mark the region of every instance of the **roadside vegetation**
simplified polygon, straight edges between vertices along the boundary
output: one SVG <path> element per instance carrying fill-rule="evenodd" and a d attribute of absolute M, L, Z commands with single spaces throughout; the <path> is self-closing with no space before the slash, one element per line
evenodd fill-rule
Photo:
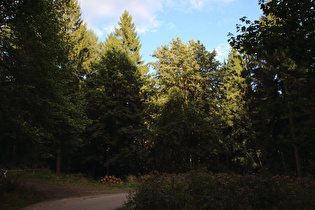
<path fill-rule="evenodd" d="M 5 179 L 1 179 L 0 182 L 0 209 L 4 209 L 9 210 L 18 209 L 24 206 L 28 206 L 30 204 L 39 202 L 44 200 L 48 198 L 39 194 L 38 194 L 31 190 L 23 190 L 21 184 L 19 183 L 15 180 Z"/>
<path fill-rule="evenodd" d="M 6 179 L 2 178 L 0 181 L 0 209 L 12 210 L 16 209 L 47 200 L 54 199 L 52 197 L 38 191 L 35 186 L 39 183 L 42 184 L 47 184 L 47 186 L 66 186 L 70 188 L 77 188 L 83 192 L 85 188 L 89 189 L 94 188 L 99 190 L 98 193 L 109 193 L 119 191 L 127 191 L 125 192 L 133 191 L 137 186 L 137 179 L 132 176 L 125 177 L 124 179 L 117 178 L 113 176 L 105 183 L 104 178 L 96 179 L 90 178 L 83 174 L 62 174 L 58 175 L 54 172 L 48 169 L 40 169 L 42 170 L 30 171 L 23 171 L 13 170 L 8 172 Z M 73 196 L 72 194 L 68 194 L 63 192 L 63 196 L 67 197 Z M 25 187 L 27 183 L 31 183 L 29 187 Z M 117 180 L 119 180 L 119 184 L 115 184 Z"/>
<path fill-rule="evenodd" d="M 315 203 L 315 183 L 313 179 L 299 179 L 286 176 L 274 176 L 268 173 L 259 174 L 243 175 L 220 173 L 216 174 L 197 171 L 194 171 L 182 174 L 169 174 L 153 173 L 147 176 L 142 177 L 142 181 L 136 192 L 130 195 L 129 202 L 121 209 L 160 209 L 179 209 L 214 209 L 218 210 L 223 209 L 235 210 L 242 209 L 314 209 Z"/>
<path fill-rule="evenodd" d="M 233 209 L 312 209 L 315 205 L 315 183 L 313 177 L 300 179 L 287 176 L 275 176 L 267 172 L 268 171 L 258 174 L 252 174 L 242 175 L 230 173 L 213 173 L 202 171 L 193 171 L 185 173 L 175 174 L 171 174 L 155 172 L 138 177 L 134 176 L 128 176 L 121 179 L 113 176 L 107 176 L 97 179 L 93 179 L 81 174 L 64 174 L 58 175 L 48 169 L 44 169 L 37 171 L 9 171 L 7 179 L 1 179 L 0 184 L 0 209 L 4 209 L 13 210 L 43 201 L 52 199 L 51 197 L 39 192 L 33 187 L 29 188 L 25 188 L 25 183 L 38 183 L 50 185 L 84 188 L 102 189 L 111 191 L 120 190 L 130 192 L 128 201 L 122 209 Z"/>

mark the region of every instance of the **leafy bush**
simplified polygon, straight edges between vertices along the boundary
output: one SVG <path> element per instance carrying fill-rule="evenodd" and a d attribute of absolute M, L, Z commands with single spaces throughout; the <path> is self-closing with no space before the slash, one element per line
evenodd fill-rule
<path fill-rule="evenodd" d="M 172 174 L 163 174 L 155 173 L 144 177 L 137 191 L 130 195 L 129 203 L 125 205 L 125 209 L 196 209 L 291 209 L 313 209 L 315 205 L 315 184 L 313 180 L 300 180 L 285 176 L 267 176 L 263 177 L 258 175 L 215 174 L 200 172 L 188 172 L 190 173 L 176 175 Z"/>

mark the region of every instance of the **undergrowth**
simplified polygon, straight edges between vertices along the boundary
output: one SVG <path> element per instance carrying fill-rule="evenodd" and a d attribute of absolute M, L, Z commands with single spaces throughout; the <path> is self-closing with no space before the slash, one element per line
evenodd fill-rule
<path fill-rule="evenodd" d="M 14 170 L 8 171 L 6 179 L 0 179 L 0 209 L 10 210 L 14 210 L 23 207 L 39 202 L 50 199 L 44 195 L 38 193 L 33 189 L 24 189 L 24 183 L 30 182 L 57 185 L 64 185 L 80 187 L 93 187 L 111 190 L 120 189 L 126 191 L 134 190 L 138 185 L 134 179 L 134 182 L 130 182 L 130 177 L 127 177 L 125 181 L 121 184 L 117 185 L 111 182 L 107 183 L 103 183 L 98 178 L 97 180 L 90 178 L 83 174 L 64 174 L 58 175 L 47 168 L 35 171 L 28 171 Z"/>
<path fill-rule="evenodd" d="M 46 199 L 45 196 L 37 194 L 34 192 L 30 190 L 26 190 L 24 189 L 19 181 L 12 179 L 1 179 L 0 182 L 0 209 L 11 210 L 18 209 L 24 206 L 41 201 Z"/>
<path fill-rule="evenodd" d="M 155 173 L 143 177 L 140 185 L 137 191 L 130 195 L 129 201 L 124 207 L 124 209 L 148 209 L 152 210 L 173 209 L 213 209 L 217 210 L 260 209 L 314 209 L 315 205 L 315 185 L 314 180 L 310 180 L 304 179 L 300 180 L 295 178 L 284 176 L 237 175 L 235 174 L 214 174 L 202 172 L 191 172 L 183 174 L 163 174 Z"/>
<path fill-rule="evenodd" d="M 11 178 L 24 181 L 37 182 L 41 183 L 54 184 L 62 184 L 75 186 L 86 187 L 106 187 L 129 188 L 134 188 L 138 185 L 134 182 L 131 182 L 129 176 L 128 176 L 124 182 L 120 179 L 115 177 L 114 179 L 110 179 L 110 182 L 104 182 L 104 178 L 107 177 L 113 177 L 115 176 L 106 176 L 102 179 L 94 179 L 90 178 L 85 175 L 80 173 L 76 174 L 61 174 L 59 175 L 55 173 L 48 169 L 43 169 L 34 172 L 30 171 L 8 171 L 8 178 Z M 115 181 L 119 180 L 119 186 Z"/>

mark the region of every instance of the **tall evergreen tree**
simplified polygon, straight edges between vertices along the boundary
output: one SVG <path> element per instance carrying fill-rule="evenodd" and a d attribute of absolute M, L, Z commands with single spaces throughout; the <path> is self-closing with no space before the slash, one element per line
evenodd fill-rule
<path fill-rule="evenodd" d="M 80 10 L 76 1 L 53 1 L 42 0 L 38 1 L 13 1 L 8 4 L 1 4 L 1 14 L 5 18 L 1 25 L 1 35 L 2 39 L 1 46 L 1 118 L 1 146 L 5 151 L 0 158 L 9 164 L 16 164 L 17 162 L 32 167 L 39 164 L 47 163 L 51 166 L 55 165 L 50 162 L 56 158 L 56 171 L 60 172 L 61 154 L 65 158 L 79 143 L 79 135 L 82 131 L 87 121 L 83 108 L 84 102 L 77 100 L 81 97 L 73 97 L 77 95 L 78 83 L 78 77 L 76 73 L 81 71 L 79 67 L 87 63 L 89 58 L 83 54 L 87 50 L 78 50 L 81 53 L 76 53 L 77 46 L 83 43 L 82 35 L 86 30 L 80 18 Z"/>
<path fill-rule="evenodd" d="M 191 41 L 186 45 L 178 37 L 170 43 L 170 46 L 163 46 L 154 52 L 153 56 L 159 60 L 151 65 L 157 71 L 154 75 L 155 82 L 154 86 L 156 93 L 156 98 L 151 98 L 154 112 L 152 114 L 152 122 L 154 149 L 156 160 L 158 170 L 173 172 L 177 172 L 184 171 L 190 168 L 197 168 L 204 164 L 209 166 L 213 163 L 210 158 L 214 153 L 220 131 L 216 129 L 220 124 L 217 105 L 218 88 L 216 71 L 219 64 L 215 59 L 215 52 L 208 52 L 200 42 Z"/>
<path fill-rule="evenodd" d="M 101 58 L 100 62 L 96 66 L 97 72 L 90 77 L 86 84 L 86 91 L 88 103 L 88 116 L 94 122 L 88 127 L 89 145 L 90 149 L 89 159 L 93 159 L 97 164 L 93 170 L 98 167 L 102 168 L 106 168 L 106 173 L 111 174 L 120 175 L 130 173 L 135 173 L 137 170 L 136 165 L 137 163 L 136 158 L 135 143 L 141 136 L 141 132 L 142 116 L 140 100 L 140 91 L 141 83 L 139 79 L 140 73 L 134 63 L 125 52 L 119 49 L 113 49 L 105 51 Z"/>
<path fill-rule="evenodd" d="M 94 66 L 93 74 L 88 79 L 85 90 L 88 103 L 88 116 L 93 122 L 88 128 L 85 137 L 89 143 L 86 146 L 88 149 L 87 155 L 91 161 L 87 164 L 94 165 L 89 169 L 95 176 L 98 172 L 95 170 L 105 170 L 101 173 L 122 175 L 128 173 L 135 173 L 138 169 L 139 160 L 136 159 L 139 155 L 139 145 L 142 141 L 143 115 L 143 97 L 140 93 L 144 82 L 144 74 L 143 69 L 146 69 L 139 53 L 141 46 L 139 38 L 135 30 L 135 25 L 132 21 L 131 15 L 125 10 L 118 24 L 120 27 L 108 36 L 101 52 L 101 58 L 98 63 Z"/>
<path fill-rule="evenodd" d="M 127 53 L 130 55 L 131 59 L 139 68 L 142 74 L 143 75 L 144 75 L 148 72 L 148 68 L 142 64 L 144 64 L 144 62 L 140 54 L 140 50 L 142 45 L 140 43 L 140 39 L 137 34 L 135 24 L 132 19 L 132 17 L 129 13 L 129 12 L 125 10 L 120 18 L 120 20 L 118 23 L 119 28 L 115 28 L 115 32 L 111 33 L 106 40 L 105 45 L 105 49 L 112 48 L 121 48 Z"/>
<path fill-rule="evenodd" d="M 98 39 L 96 35 L 91 30 L 87 30 L 87 25 L 83 21 L 81 14 L 81 10 L 77 0 L 69 0 L 66 5 L 65 13 L 63 17 L 64 23 L 66 28 L 65 29 L 68 35 L 69 48 L 68 56 L 69 54 L 68 62 L 67 66 L 72 69 L 75 79 L 74 84 L 76 88 L 80 88 L 81 83 L 87 75 L 91 73 L 91 65 L 98 59 L 100 51 L 100 45 L 97 43 Z"/>
<path fill-rule="evenodd" d="M 251 65 L 248 61 L 249 57 L 244 55 L 244 59 L 234 48 L 230 53 L 228 58 L 220 69 L 220 93 L 221 95 L 219 104 L 222 109 L 222 115 L 224 123 L 224 140 L 222 141 L 223 151 L 226 150 L 227 159 L 227 164 L 232 165 L 229 160 L 233 160 L 234 169 L 228 165 L 227 166 L 229 169 L 241 171 L 239 165 L 243 166 L 243 169 L 252 169 L 258 167 L 260 164 L 259 157 L 260 151 L 255 149 L 254 142 L 255 138 L 250 111 L 252 92 L 251 83 L 252 85 L 251 76 Z"/>
<path fill-rule="evenodd" d="M 67 100 L 68 108 L 67 114 L 73 125 L 72 131 L 67 131 L 61 135 L 63 139 L 59 139 L 57 146 L 56 165 L 56 169 L 57 173 L 60 173 L 61 167 L 61 156 L 67 160 L 63 162 L 71 162 L 70 157 L 74 149 L 81 145 L 81 140 L 79 136 L 84 130 L 87 123 L 89 122 L 85 112 L 85 108 L 86 102 L 81 87 L 84 80 L 91 72 L 92 65 L 97 61 L 99 54 L 99 47 L 97 43 L 97 38 L 92 31 L 88 31 L 86 25 L 81 17 L 81 11 L 77 1 L 75 0 L 70 0 L 65 2 L 63 9 L 63 28 L 66 33 L 64 42 L 68 44 L 65 46 L 67 58 L 62 66 L 62 70 L 71 72 L 71 77 L 67 82 L 67 89 L 63 92 Z M 66 142 L 65 139 L 69 139 Z M 61 149 L 63 150 L 61 155 Z"/>
<path fill-rule="evenodd" d="M 67 58 L 67 56 L 64 50 L 66 45 L 64 41 L 65 35 L 62 29 L 62 14 L 63 2 L 40 0 L 38 1 L 12 1 L 9 5 L 1 4 L 1 11 L 4 11 L 5 21 L 1 23 L 1 86 L 0 114 L 1 132 L 1 158 L 4 163 L 17 165 L 22 164 L 33 167 L 39 164 L 52 154 L 49 146 L 58 139 L 58 129 L 65 128 L 70 126 L 68 119 L 64 111 L 66 110 L 66 102 L 63 96 L 66 88 L 66 81 L 71 77 L 69 71 L 62 71 L 61 68 Z"/>

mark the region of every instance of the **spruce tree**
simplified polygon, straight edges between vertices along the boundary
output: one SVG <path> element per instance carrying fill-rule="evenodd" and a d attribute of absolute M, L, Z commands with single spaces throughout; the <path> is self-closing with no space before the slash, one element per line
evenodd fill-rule
<path fill-rule="evenodd" d="M 2 153 L 1 151 L 2 162 L 18 166 L 19 164 L 31 167 L 41 164 L 56 151 L 51 151 L 51 146 L 59 137 L 59 130 L 67 129 L 71 126 L 65 110 L 67 110 L 67 104 L 64 96 L 66 88 L 67 80 L 71 78 L 69 71 L 63 71 L 61 68 L 67 59 L 65 49 L 67 45 L 65 41 L 65 34 L 63 29 L 62 16 L 63 2 L 40 0 L 38 1 L 12 1 L 10 6 L 1 3 L 1 11 L 5 11 L 5 21 L 1 23 L 1 66 L 0 120 L 1 126 L 0 138 Z"/>
<path fill-rule="evenodd" d="M 96 35 L 91 30 L 87 30 L 87 25 L 83 21 L 81 14 L 81 10 L 77 0 L 71 0 L 66 2 L 63 18 L 65 29 L 67 33 L 68 50 L 68 60 L 67 67 L 71 68 L 75 79 L 74 84 L 79 90 L 84 78 L 91 73 L 91 65 L 98 59 L 100 47 L 98 43 L 97 44 L 98 39 Z"/>
<path fill-rule="evenodd" d="M 68 129 L 59 130 L 59 138 L 56 143 L 55 146 L 57 150 L 56 157 L 56 172 L 60 174 L 61 168 L 61 157 L 65 157 L 63 162 L 72 163 L 71 155 L 75 149 L 81 145 L 81 140 L 79 136 L 84 130 L 87 123 L 89 122 L 85 112 L 85 107 L 86 103 L 84 97 L 81 87 L 85 77 L 91 72 L 91 66 L 96 60 L 99 53 L 96 36 L 90 31 L 89 32 L 81 16 L 81 10 L 77 0 L 73 0 L 63 2 L 62 30 L 65 31 L 64 41 L 65 45 L 64 47 L 67 57 L 60 66 L 62 71 L 69 72 L 70 76 L 66 82 L 67 87 L 64 91 L 64 95 L 66 102 L 64 110 L 71 125 Z"/>
<path fill-rule="evenodd" d="M 228 58 L 220 68 L 220 95 L 219 104 L 221 108 L 224 125 L 223 124 L 224 130 L 223 131 L 224 137 L 222 143 L 222 153 L 226 152 L 227 163 L 226 167 L 230 170 L 238 171 L 245 170 L 251 170 L 261 166 L 260 164 L 259 157 L 260 151 L 255 149 L 254 142 L 255 138 L 250 111 L 252 93 L 251 84 L 251 64 L 248 62 L 250 58 L 249 56 L 241 55 L 234 49 L 232 49 L 229 54 Z"/>
<path fill-rule="evenodd" d="M 118 23 L 119 28 L 115 28 L 115 32 L 111 33 L 106 40 L 105 44 L 105 48 L 107 49 L 109 48 L 113 48 L 117 49 L 118 47 L 123 49 L 126 53 L 130 55 L 131 59 L 139 68 L 143 76 L 144 75 L 148 72 L 148 67 L 144 66 L 144 62 L 140 53 L 141 46 L 140 39 L 137 34 L 135 24 L 132 19 L 132 17 L 129 13 L 129 12 L 125 10 L 120 18 L 120 20 Z"/>
<path fill-rule="evenodd" d="M 120 29 L 115 29 L 115 33 L 110 34 L 107 39 L 101 52 L 101 59 L 94 67 L 94 72 L 88 80 L 85 89 L 88 102 L 88 116 L 93 122 L 88 128 L 86 135 L 91 136 L 88 141 L 92 144 L 86 145 L 92 153 L 86 154 L 97 163 L 94 168 L 102 169 L 105 165 L 106 173 L 119 175 L 139 172 L 139 158 L 138 148 L 142 141 L 143 123 L 143 97 L 140 92 L 144 82 L 144 73 L 143 69 L 146 69 L 139 53 L 141 46 L 139 38 L 135 30 L 135 26 L 129 13 L 125 11 L 120 19 L 119 25 Z"/>
<path fill-rule="evenodd" d="M 217 82 L 217 68 L 219 64 L 215 59 L 215 52 L 208 52 L 200 42 L 195 42 L 191 40 L 188 44 L 184 44 L 181 39 L 177 37 L 170 44 L 157 49 L 153 55 L 159 60 L 151 65 L 157 71 L 153 76 L 156 95 L 151 98 L 151 105 L 153 112 L 151 118 L 151 126 L 153 133 L 153 153 L 156 153 L 156 169 L 169 172 L 179 172 L 184 171 L 190 168 L 196 168 L 207 165 L 211 165 L 211 157 L 218 142 L 219 129 L 220 122 L 218 113 L 217 100 L 218 89 Z"/>
<path fill-rule="evenodd" d="M 141 136 L 141 132 L 142 116 L 140 100 L 140 84 L 139 80 L 140 74 L 137 68 L 126 53 L 121 50 L 112 49 L 105 51 L 101 58 L 100 62 L 96 66 L 97 72 L 88 79 L 85 90 L 88 102 L 88 116 L 94 122 L 88 128 L 87 133 L 90 137 L 88 146 L 91 153 L 87 154 L 89 158 L 94 160 L 100 169 L 105 166 L 107 174 L 121 175 L 131 173 L 135 173 L 137 170 L 135 143 Z"/>

